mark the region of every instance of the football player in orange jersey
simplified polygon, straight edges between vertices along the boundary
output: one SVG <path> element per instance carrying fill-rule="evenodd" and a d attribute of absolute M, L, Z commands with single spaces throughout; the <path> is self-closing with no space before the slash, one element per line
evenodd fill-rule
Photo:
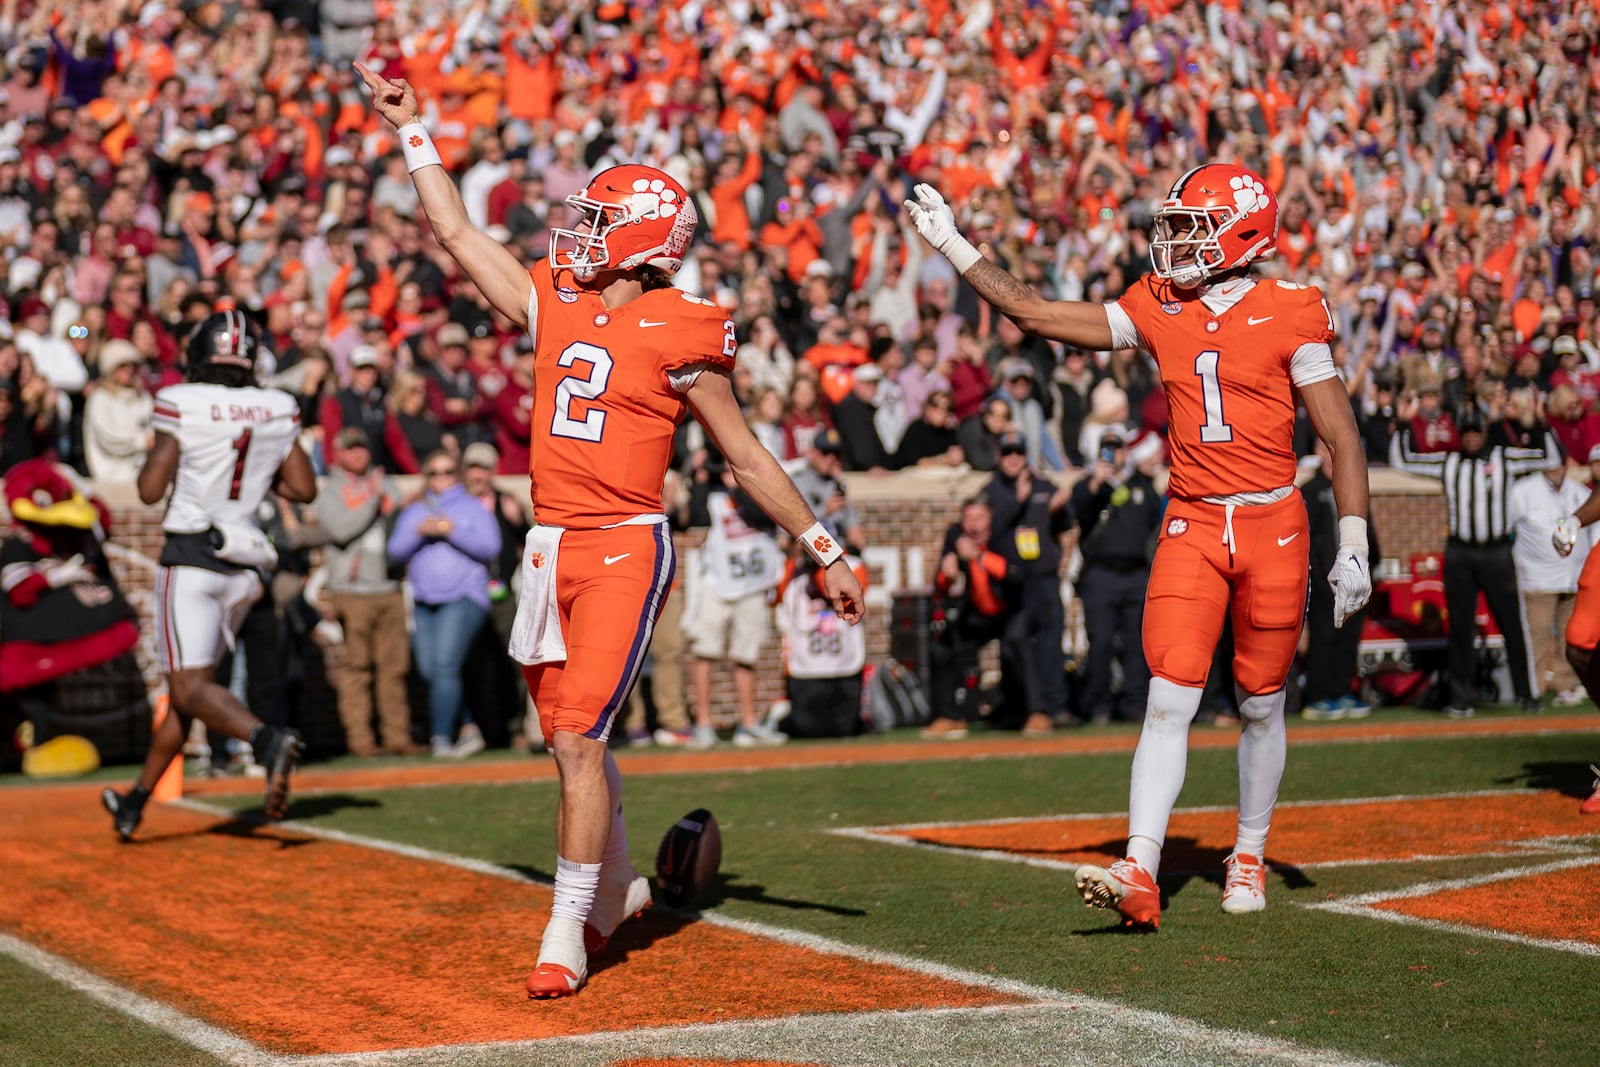
<path fill-rule="evenodd" d="M 414 90 L 355 64 L 383 117 L 394 125 L 434 236 L 497 309 L 529 332 L 535 347 L 530 475 L 536 523 L 525 545 L 511 653 L 520 660 L 560 774 L 555 900 L 527 990 L 536 999 L 576 994 L 587 978 L 587 954 L 603 946 L 619 922 L 650 904 L 650 884 L 631 867 L 621 809 L 621 778 L 606 743 L 638 672 L 676 567 L 661 496 L 675 428 L 692 411 L 721 450 L 739 485 L 824 568 L 825 588 L 839 618 L 856 625 L 863 614 L 862 590 L 835 536 L 822 526 L 776 461 L 751 435 L 732 391 L 735 326 L 720 308 L 669 284 L 694 236 L 698 214 L 684 187 L 661 170 L 636 164 L 607 168 L 567 201 L 583 219 L 573 229 L 553 229 L 550 263 L 528 270 L 495 239 L 473 228 L 419 116 Z"/>
<path fill-rule="evenodd" d="M 1335 327 L 1318 289 L 1253 277 L 1249 264 L 1273 254 L 1278 205 L 1260 177 L 1233 164 L 1206 164 L 1183 174 L 1156 210 L 1151 273 L 1137 281 L 1115 302 L 1049 301 L 981 255 L 958 231 L 953 214 L 936 189 L 920 184 L 906 206 L 920 234 L 946 256 L 974 289 L 1026 331 L 1091 350 L 1147 348 L 1156 359 L 1170 406 L 1170 497 L 1147 591 L 1142 640 L 1152 675 L 1145 722 L 1133 762 L 1127 856 L 1106 869 L 1088 865 L 1077 869 L 1077 886 L 1090 906 L 1117 907 L 1127 927 L 1157 929 L 1161 903 L 1155 879 L 1167 826 L 1185 776 L 1188 727 L 1196 714 L 1224 619 L 1231 616 L 1235 638 L 1234 674 L 1243 724 L 1239 746 L 1240 807 L 1235 848 L 1226 861 L 1222 907 L 1229 913 L 1265 907 L 1264 845 L 1286 759 L 1284 688 L 1296 649 L 1308 587 L 1307 511 L 1293 484 L 1296 470 L 1292 436 L 1297 394 L 1333 457 L 1332 481 L 1340 518 L 1340 549 L 1331 575 L 1337 627 L 1370 596 L 1366 525 L 1368 482 L 1361 440 L 1329 347 Z"/>
<path fill-rule="evenodd" d="M 1583 683 L 1591 699 L 1600 702 L 1600 657 L 1594 653 L 1600 642 L 1600 551 L 1591 548 L 1581 570 L 1576 602 L 1565 632 L 1567 660 Z M 1571 515 L 1559 520 L 1552 536 L 1552 543 L 1561 556 L 1568 556 L 1576 546 L 1582 529 L 1600 519 L 1600 485 L 1596 485 L 1585 502 Z M 1596 776 L 1592 793 L 1580 806 L 1580 814 L 1600 815 L 1600 766 L 1590 765 Z"/>

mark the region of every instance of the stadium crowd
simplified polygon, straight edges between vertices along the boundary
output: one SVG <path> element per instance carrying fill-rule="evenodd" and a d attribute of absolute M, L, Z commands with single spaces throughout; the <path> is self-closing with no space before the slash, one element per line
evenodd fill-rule
<path fill-rule="evenodd" d="M 1179 5 L 1161 0 L 980 0 L 974 3 L 753 2 L 373 3 L 4 0 L 0 5 L 0 472 L 37 455 L 58 458 L 94 478 L 127 480 L 149 446 L 153 391 L 182 378 L 181 339 L 223 299 L 258 319 L 273 357 L 268 381 L 294 393 L 318 474 L 337 468 L 342 429 L 359 428 L 376 471 L 418 475 L 427 456 L 492 443 L 500 473 L 526 472 L 532 353 L 431 239 L 398 148 L 365 99 L 351 61 L 416 86 L 434 139 L 472 218 L 539 270 L 568 195 L 618 160 L 648 161 L 679 178 L 699 203 L 703 233 L 675 283 L 728 307 L 740 329 L 736 386 L 756 434 L 781 459 L 802 462 L 831 427 L 843 470 L 885 472 L 919 465 L 1000 469 L 1004 441 L 1020 439 L 1031 470 L 1092 472 L 1105 437 L 1158 468 L 1166 406 L 1152 361 L 1141 351 L 1082 352 L 1024 335 L 980 300 L 914 233 L 900 206 L 914 182 L 942 189 L 972 241 L 1052 297 L 1110 300 L 1147 269 L 1152 206 L 1181 173 L 1205 160 L 1235 161 L 1265 175 L 1284 208 L 1271 277 L 1321 287 L 1339 335 L 1333 347 L 1374 464 L 1386 463 L 1397 427 L 1422 451 L 1458 448 L 1457 419 L 1477 407 L 1493 443 L 1533 445 L 1548 424 L 1574 466 L 1600 453 L 1600 311 L 1595 300 L 1600 174 L 1595 122 L 1600 63 L 1596 4 L 1517 1 L 1445 3 L 1284 0 Z M 719 480 L 717 460 L 687 426 L 678 464 L 689 485 Z"/>

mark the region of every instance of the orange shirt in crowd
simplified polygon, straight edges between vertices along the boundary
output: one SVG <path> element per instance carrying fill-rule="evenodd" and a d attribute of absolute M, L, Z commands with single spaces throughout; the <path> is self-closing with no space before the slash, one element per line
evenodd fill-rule
<path fill-rule="evenodd" d="M 740 170 L 731 180 L 712 185 L 708 193 L 717 214 L 709 235 L 714 244 L 731 244 L 742 251 L 748 249 L 752 242 L 752 226 L 744 200 L 745 191 L 759 178 L 762 167 L 761 152 L 757 150 L 747 152 Z"/>
<path fill-rule="evenodd" d="M 814 260 L 820 258 L 823 241 L 821 231 L 814 220 L 808 217 L 784 223 L 776 220 L 763 226 L 760 233 L 760 241 L 764 245 L 787 250 L 786 273 L 792 281 L 798 283 L 804 278 L 808 265 Z"/>

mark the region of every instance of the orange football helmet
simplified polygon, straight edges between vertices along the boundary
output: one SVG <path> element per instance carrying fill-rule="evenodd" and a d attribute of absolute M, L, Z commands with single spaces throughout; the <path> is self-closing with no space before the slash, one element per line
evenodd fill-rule
<path fill-rule="evenodd" d="M 1181 288 L 1195 288 L 1214 276 L 1275 255 L 1279 218 L 1278 200 L 1259 175 L 1235 164 L 1212 162 L 1192 169 L 1177 180 L 1165 200 L 1157 207 L 1150 256 L 1155 275 Z"/>
<path fill-rule="evenodd" d="M 656 266 L 670 274 L 676 273 L 695 234 L 699 213 L 685 188 L 666 172 L 642 164 L 625 164 L 606 169 L 595 176 L 581 192 L 568 196 L 565 202 L 583 213 L 583 218 L 573 229 L 551 228 L 551 266 L 571 268 L 579 280 L 590 280 L 599 270 L 628 270 L 644 265 Z"/>

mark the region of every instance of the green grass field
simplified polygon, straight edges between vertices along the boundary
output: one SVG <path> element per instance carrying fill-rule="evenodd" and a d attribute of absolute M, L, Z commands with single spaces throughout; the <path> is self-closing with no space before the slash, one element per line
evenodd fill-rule
<path fill-rule="evenodd" d="M 1590 791 L 1589 761 L 1600 758 L 1600 714 L 1591 729 L 1577 732 L 1359 740 L 1339 723 L 1292 742 L 1281 801 L 1295 804 L 1466 793 L 1447 805 L 1440 842 L 1471 825 L 1500 792 L 1555 791 L 1571 816 L 1558 852 L 1529 857 L 1482 849 L 1396 863 L 1380 829 L 1367 842 L 1369 860 L 1275 869 L 1268 881 L 1268 911 L 1229 917 L 1218 910 L 1220 869 L 1168 861 L 1161 878 L 1167 905 L 1159 935 L 1117 931 L 1113 914 L 1084 908 L 1067 871 L 949 849 L 907 848 L 836 832 L 854 828 L 1125 811 L 1128 753 L 964 757 L 960 742 L 930 746 L 930 760 L 761 769 L 629 774 L 630 753 L 621 752 L 634 863 L 650 871 L 659 834 L 682 812 L 705 805 L 717 814 L 725 839 L 720 881 L 703 904 L 706 914 L 828 939 L 846 945 L 1293 1043 L 1340 1060 L 1374 1060 L 1397 1064 L 1600 1063 L 1596 984 L 1600 945 L 1592 907 L 1600 895 L 1600 866 L 1579 866 L 1570 948 L 1555 948 L 1508 920 L 1505 937 L 1481 936 L 1449 924 L 1402 924 L 1310 907 L 1345 898 L 1600 853 L 1600 819 L 1580 819 L 1576 805 Z M 554 782 L 300 792 L 289 814 L 296 824 L 474 858 L 548 880 L 553 864 Z M 0 954 L 0 1062 L 4 1064 L 193 1064 L 222 1062 Z M 1194 749 L 1179 808 L 1232 807 L 1237 797 L 1232 748 Z M 1006 1045 L 997 1034 L 985 1057 L 995 1063 L 1080 1062 L 1081 1049 Z M 1103 1062 L 1142 1062 L 1136 1042 L 1106 1048 Z M 1315 811 L 1336 836 L 1346 809 L 1332 803 Z M 318 951 L 314 918 L 296 950 L 309 957 Z M 1168 852 L 1187 836 L 1182 812 L 1173 820 Z M 444 1053 L 427 1063 L 502 1062 Z M 1547 893 L 1531 886 L 1526 907 L 1550 908 Z M 257 799 L 243 795 L 218 801 L 246 811 Z M 839 752 L 871 752 L 869 742 L 837 743 Z M 172 908 L 198 898 L 174 885 Z M 886 1050 L 880 1063 L 921 1062 Z M 591 1062 L 533 1056 L 505 1062 Z"/>

